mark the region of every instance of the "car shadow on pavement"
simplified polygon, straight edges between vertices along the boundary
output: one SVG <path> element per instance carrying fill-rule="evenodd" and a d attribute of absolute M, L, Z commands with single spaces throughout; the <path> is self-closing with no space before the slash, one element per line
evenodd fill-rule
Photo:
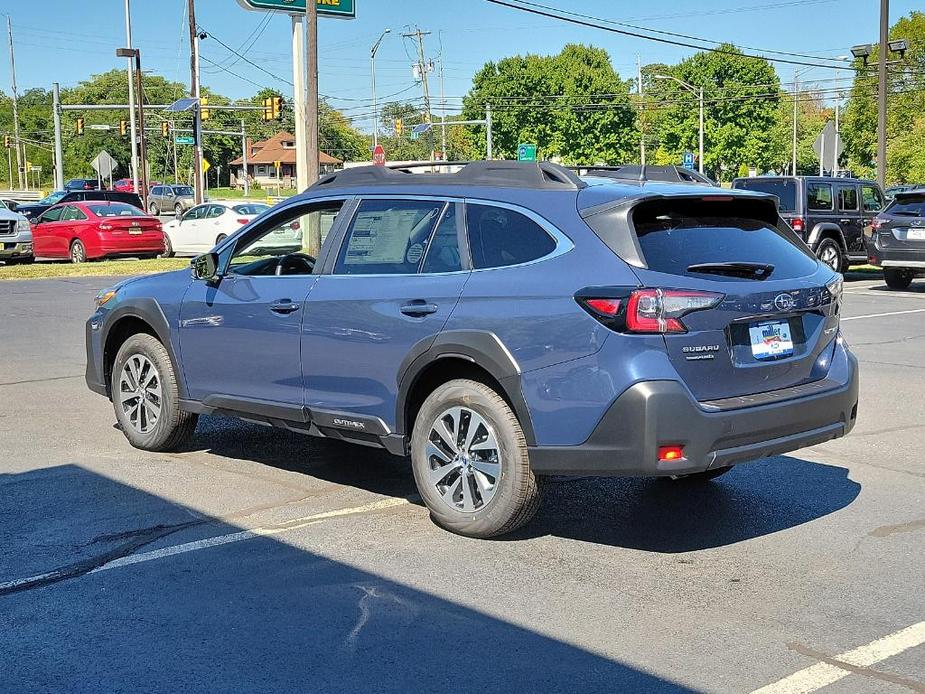
<path fill-rule="evenodd" d="M 653 674 L 440 597 L 455 577 L 441 577 L 425 565 L 415 570 L 413 556 L 396 558 L 390 554 L 353 555 L 337 542 L 353 543 L 362 517 L 344 517 L 301 528 L 299 534 L 257 535 L 223 544 L 216 540 L 241 532 L 241 524 L 206 517 L 172 501 L 72 465 L 0 476 L 0 497 L 8 500 L 0 514 L 0 545 L 3 551 L 0 578 L 0 652 L 4 653 L 0 687 L 4 691 L 173 691 L 478 692 L 687 692 L 692 690 Z M 289 544 L 298 537 L 303 544 L 322 543 L 329 554 L 355 557 L 351 564 Z M 179 552 L 196 540 L 211 540 L 210 546 Z M 10 587 L 11 580 L 34 578 Z M 377 574 L 376 567 L 400 580 Z M 138 554 L 169 549 L 144 558 Z"/>
<path fill-rule="evenodd" d="M 724 475 L 711 481 L 695 483 L 682 480 L 617 478 L 551 478 L 546 485 L 544 503 L 533 522 L 512 537 L 521 538 L 552 535 L 602 544 L 662 553 L 687 552 L 725 546 L 788 529 L 829 515 L 849 505 L 860 493 L 861 485 L 849 479 L 847 468 L 815 463 L 797 457 L 782 456 L 739 465 Z"/>
<path fill-rule="evenodd" d="M 722 477 L 701 484 L 661 479 L 582 477 L 552 477 L 545 481 L 543 503 L 535 519 L 521 530 L 498 540 L 516 540 L 548 535 L 648 551 L 670 553 L 693 551 L 728 545 L 777 532 L 821 518 L 847 506 L 860 494 L 861 485 L 848 478 L 847 468 L 815 463 L 791 455 L 739 465 Z M 237 422 L 228 418 L 202 417 L 193 444 L 195 448 L 233 459 L 249 460 L 380 494 L 417 497 L 409 461 L 376 449 Z"/>

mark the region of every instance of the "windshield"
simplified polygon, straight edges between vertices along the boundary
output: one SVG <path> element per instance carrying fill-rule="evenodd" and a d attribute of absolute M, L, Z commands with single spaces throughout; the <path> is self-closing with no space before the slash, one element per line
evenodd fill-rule
<path fill-rule="evenodd" d="M 914 216 L 925 216 L 925 193 L 914 195 L 902 195 L 894 200 L 887 209 L 886 212 L 893 215 Z"/>
<path fill-rule="evenodd" d="M 234 211 L 243 215 L 257 215 L 271 208 L 269 205 L 258 203 L 250 203 L 248 204 L 240 204 L 233 207 Z"/>
<path fill-rule="evenodd" d="M 51 193 L 44 198 L 40 200 L 38 204 L 47 205 L 51 205 L 55 204 L 64 197 L 67 191 L 56 191 Z"/>
<path fill-rule="evenodd" d="M 796 211 L 796 182 L 788 179 L 772 179 L 751 178 L 735 181 L 736 188 L 773 194 L 779 199 L 779 208 L 781 212 L 792 212 Z"/>
<path fill-rule="evenodd" d="M 123 203 L 110 203 L 108 204 L 89 204 L 88 207 L 93 214 L 98 217 L 122 217 L 126 216 L 137 217 L 141 217 L 146 216 L 143 211 L 133 206 Z"/>
<path fill-rule="evenodd" d="M 175 195 L 180 196 L 193 196 L 193 191 L 192 187 L 188 186 L 173 186 L 172 189 Z"/>

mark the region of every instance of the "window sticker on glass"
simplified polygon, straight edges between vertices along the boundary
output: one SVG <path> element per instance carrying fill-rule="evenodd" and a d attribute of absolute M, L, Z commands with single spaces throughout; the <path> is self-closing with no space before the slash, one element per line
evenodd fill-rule
<path fill-rule="evenodd" d="M 355 218 L 345 257 L 345 265 L 403 263 L 405 259 L 410 233 L 415 229 L 420 227 L 426 218 L 436 216 L 436 207 L 425 210 L 417 209 L 361 210 Z"/>

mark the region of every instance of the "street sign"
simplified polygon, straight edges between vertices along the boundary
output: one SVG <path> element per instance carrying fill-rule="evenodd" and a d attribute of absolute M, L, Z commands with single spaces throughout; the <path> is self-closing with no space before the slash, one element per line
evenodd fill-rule
<path fill-rule="evenodd" d="M 537 155 L 537 148 L 536 144 L 525 143 L 518 145 L 518 155 L 517 157 L 519 161 L 536 161 Z"/>
<path fill-rule="evenodd" d="M 385 166 L 386 160 L 385 152 L 384 148 L 381 144 L 377 144 L 373 150 L 373 161 L 374 165 L 379 166 Z"/>
<path fill-rule="evenodd" d="M 306 0 L 238 0 L 239 4 L 247 10 L 272 10 L 305 15 Z M 331 17 L 345 19 L 354 19 L 356 15 L 355 0 L 316 0 L 317 13 L 319 17 Z"/>
<path fill-rule="evenodd" d="M 196 142 L 192 136 L 176 136 L 175 140 L 175 144 L 180 145 L 192 145 Z"/>
<path fill-rule="evenodd" d="M 813 145 L 814 151 L 821 161 L 823 170 L 834 171 L 836 167 L 837 159 L 844 151 L 844 142 L 839 137 L 838 150 L 836 153 L 836 133 L 833 121 L 827 121 L 825 126 L 816 139 Z"/>
<path fill-rule="evenodd" d="M 203 157 L 202 162 L 202 172 L 204 173 L 208 171 L 211 167 L 211 165 L 208 160 Z"/>
<path fill-rule="evenodd" d="M 118 163 L 103 149 L 90 163 L 94 170 L 103 178 L 110 177 L 118 167 Z"/>
<path fill-rule="evenodd" d="M 683 168 L 694 169 L 694 156 L 693 152 L 685 151 L 683 155 Z"/>

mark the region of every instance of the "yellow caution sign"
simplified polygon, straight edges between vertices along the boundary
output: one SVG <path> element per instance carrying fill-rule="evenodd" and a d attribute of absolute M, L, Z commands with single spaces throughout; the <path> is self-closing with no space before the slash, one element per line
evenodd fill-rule
<path fill-rule="evenodd" d="M 208 171 L 211 167 L 211 165 L 209 161 L 203 157 L 202 162 L 202 172 L 204 173 Z"/>

